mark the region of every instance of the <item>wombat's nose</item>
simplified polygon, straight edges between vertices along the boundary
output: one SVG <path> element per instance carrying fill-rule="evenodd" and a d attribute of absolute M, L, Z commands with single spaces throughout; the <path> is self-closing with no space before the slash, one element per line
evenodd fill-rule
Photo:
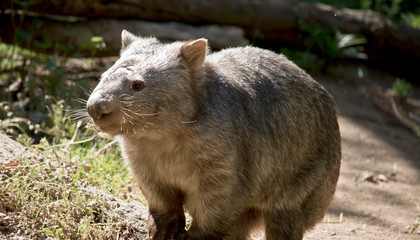
<path fill-rule="evenodd" d="M 94 92 L 89 98 L 87 104 L 87 110 L 90 116 L 95 120 L 99 120 L 105 117 L 110 115 L 112 112 L 111 105 L 110 101 L 104 98 L 100 92 Z"/>

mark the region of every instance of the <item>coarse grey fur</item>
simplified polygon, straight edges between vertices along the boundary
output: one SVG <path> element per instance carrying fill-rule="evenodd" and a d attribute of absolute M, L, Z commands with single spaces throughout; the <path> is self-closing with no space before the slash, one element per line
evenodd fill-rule
<path fill-rule="evenodd" d="M 123 30 L 121 57 L 113 66 L 102 75 L 101 80 L 88 100 L 87 109 L 94 122 L 102 132 L 116 137 L 137 181 L 149 204 L 150 213 L 148 230 L 152 239 L 248 239 L 251 230 L 261 223 L 265 227 L 266 239 L 302 239 L 304 233 L 322 219 L 333 197 L 339 174 L 341 154 L 339 129 L 336 116 L 335 104 L 330 94 L 307 74 L 282 55 L 254 47 L 232 48 L 208 55 L 207 42 L 204 38 L 193 41 L 164 44 L 153 38 L 139 38 Z M 184 208 L 191 214 L 193 221 L 188 233 L 185 229 Z"/>

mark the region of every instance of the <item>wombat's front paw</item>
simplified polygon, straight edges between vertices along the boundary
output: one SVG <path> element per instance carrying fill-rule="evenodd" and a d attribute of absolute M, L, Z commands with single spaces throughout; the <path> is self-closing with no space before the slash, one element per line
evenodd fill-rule
<path fill-rule="evenodd" d="M 188 232 L 184 230 L 184 231 L 180 233 L 176 239 L 179 240 L 187 240 L 189 239 L 188 235 L 189 236 Z"/>
<path fill-rule="evenodd" d="M 222 233 L 216 233 L 212 231 L 199 231 L 196 229 L 189 229 L 191 230 L 187 232 L 185 231 L 184 233 L 180 234 L 177 240 L 223 240 L 226 235 Z"/>
<path fill-rule="evenodd" d="M 170 240 L 185 239 L 184 234 L 186 237 L 186 232 L 184 228 L 185 224 L 185 220 L 181 219 L 176 219 L 169 217 L 156 219 L 150 214 L 147 223 L 147 230 L 149 237 L 153 240 Z"/>

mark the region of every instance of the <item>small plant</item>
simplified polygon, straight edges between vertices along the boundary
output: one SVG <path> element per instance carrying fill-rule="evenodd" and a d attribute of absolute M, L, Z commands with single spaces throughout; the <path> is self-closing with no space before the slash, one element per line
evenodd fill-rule
<path fill-rule="evenodd" d="M 106 49 L 106 45 L 104 40 L 103 37 L 99 36 L 93 36 L 92 38 L 91 36 L 91 41 L 90 43 L 86 43 L 81 46 L 82 49 L 88 52 L 93 56 L 95 55 L 97 51 L 104 50 Z"/>
<path fill-rule="evenodd" d="M 414 233 L 415 230 L 417 230 L 420 224 L 420 217 L 417 217 L 417 218 L 414 222 L 411 227 L 412 227 L 411 233 Z"/>
<path fill-rule="evenodd" d="M 255 28 L 253 31 L 251 39 L 251 44 L 253 45 L 257 45 L 259 40 L 261 40 L 264 36 L 260 29 L 261 28 Z"/>
<path fill-rule="evenodd" d="M 302 29 L 302 33 L 301 37 L 307 51 L 318 56 L 319 58 L 318 63 L 324 71 L 332 63 L 342 58 L 365 59 L 368 57 L 364 52 L 364 46 L 367 42 L 366 38 L 360 35 L 352 34 L 344 34 L 336 30 L 315 25 L 300 24 L 300 28 Z"/>
<path fill-rule="evenodd" d="M 392 90 L 394 94 L 401 103 L 405 103 L 407 100 L 407 99 L 411 97 L 413 90 L 413 89 L 410 83 L 406 82 L 406 80 L 397 78 L 392 87 Z"/>
<path fill-rule="evenodd" d="M 412 13 L 405 13 L 407 14 L 402 14 L 401 18 L 406 24 L 414 28 L 420 28 L 420 16 L 418 13 L 417 15 Z"/>
<path fill-rule="evenodd" d="M 367 42 L 366 38 L 360 35 L 352 34 L 343 34 L 337 31 L 336 34 L 337 40 L 338 38 L 337 48 L 341 51 L 340 55 L 346 57 L 358 59 L 367 59 L 368 57 L 366 53 L 364 51 L 364 46 Z"/>

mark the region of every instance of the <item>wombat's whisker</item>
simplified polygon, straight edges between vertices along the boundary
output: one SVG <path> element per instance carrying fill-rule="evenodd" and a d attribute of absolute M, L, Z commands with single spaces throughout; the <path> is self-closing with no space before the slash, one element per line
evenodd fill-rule
<path fill-rule="evenodd" d="M 128 112 L 135 115 L 143 118 L 147 116 L 154 116 L 159 114 L 162 112 L 152 113 L 142 113 L 134 112 L 133 110 L 121 107 L 120 106 L 120 110 L 125 114 L 129 113 Z M 129 117 L 133 118 L 132 116 Z"/>
<path fill-rule="evenodd" d="M 120 109 L 123 114 L 132 119 L 134 119 L 134 117 L 129 114 L 130 113 L 128 112 L 133 113 L 131 110 L 122 108 Z"/>
<path fill-rule="evenodd" d="M 84 126 L 90 122 L 91 122 L 91 119 L 89 115 L 86 110 L 87 109 L 74 109 L 76 110 L 71 110 L 70 117 L 70 119 L 74 122 L 76 122 L 81 121 L 83 125 Z"/>
<path fill-rule="evenodd" d="M 131 95 L 127 94 L 123 94 L 118 98 L 123 99 L 134 99 L 135 101 L 135 97 Z"/>
<path fill-rule="evenodd" d="M 85 115 L 79 114 L 73 114 L 70 116 L 71 120 L 76 120 L 85 119 L 85 118 L 89 120 L 90 118 L 90 117 Z"/>
<path fill-rule="evenodd" d="M 90 122 L 90 118 L 84 117 L 80 117 L 78 118 L 74 118 L 70 119 L 74 122 L 76 122 L 80 121 L 84 124 L 86 124 Z"/>
<path fill-rule="evenodd" d="M 120 99 L 120 102 L 124 105 L 134 105 L 132 104 L 136 103 L 136 101 L 127 99 Z"/>
<path fill-rule="evenodd" d="M 196 121 L 198 120 L 194 120 L 190 121 L 181 121 L 181 123 L 186 124 L 190 124 L 198 122 Z"/>
<path fill-rule="evenodd" d="M 143 116 L 141 117 L 146 116 L 154 116 L 159 114 L 162 112 L 152 113 L 147 114 L 145 113 L 138 113 L 134 112 L 134 114 L 138 116 Z"/>
<path fill-rule="evenodd" d="M 84 114 L 74 113 L 75 114 L 71 114 L 70 117 L 72 120 L 77 120 L 83 118 L 89 119 L 90 118 L 89 116 Z"/>
<path fill-rule="evenodd" d="M 76 113 L 82 113 L 86 115 L 88 115 L 88 111 L 87 113 L 86 109 L 73 109 L 75 110 L 71 110 L 71 112 Z"/>
<path fill-rule="evenodd" d="M 72 113 L 70 116 L 71 119 L 73 120 L 77 120 L 82 118 L 86 118 L 90 117 L 83 114 L 76 113 Z"/>
<path fill-rule="evenodd" d="M 86 104 L 88 100 L 86 99 L 78 98 L 74 101 L 81 103 L 85 105 Z"/>
<path fill-rule="evenodd" d="M 123 110 L 127 112 L 133 112 L 133 110 L 128 108 L 122 107 L 123 106 L 119 107 L 122 109 L 120 110 Z"/>
<path fill-rule="evenodd" d="M 88 113 L 86 109 L 82 108 L 83 109 L 72 109 L 71 112 L 84 113 L 87 115 L 88 115 Z"/>
<path fill-rule="evenodd" d="M 139 103 L 134 100 L 130 100 L 124 99 L 122 100 L 120 100 L 121 105 L 124 106 L 132 106 L 136 104 L 137 102 L 137 104 Z"/>
<path fill-rule="evenodd" d="M 83 86 L 79 86 L 83 91 L 83 92 L 86 96 L 90 96 L 92 92 L 92 90 L 89 91 L 84 88 Z"/>

